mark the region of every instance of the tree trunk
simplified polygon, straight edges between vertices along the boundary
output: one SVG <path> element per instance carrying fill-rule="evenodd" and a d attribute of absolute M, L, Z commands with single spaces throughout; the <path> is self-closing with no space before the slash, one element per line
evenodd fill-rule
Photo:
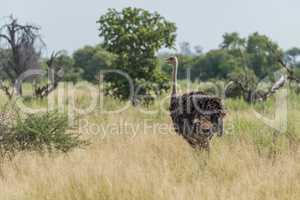
<path fill-rule="evenodd" d="M 17 97 L 22 96 L 23 92 L 22 88 L 22 84 L 18 85 L 18 84 L 14 86 L 14 93 Z"/>

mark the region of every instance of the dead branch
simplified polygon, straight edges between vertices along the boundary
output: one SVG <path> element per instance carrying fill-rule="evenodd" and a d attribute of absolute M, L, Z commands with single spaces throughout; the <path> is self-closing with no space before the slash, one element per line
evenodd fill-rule
<path fill-rule="evenodd" d="M 4 85 L 2 81 L 0 81 L 0 89 L 4 91 L 6 95 L 9 99 L 12 99 L 13 95 L 13 91 L 12 90 L 11 92 L 9 87 Z"/>
<path fill-rule="evenodd" d="M 48 67 L 48 84 L 45 85 L 40 87 L 36 87 L 35 92 L 35 96 L 42 98 L 47 97 L 50 93 L 56 89 L 58 85 L 62 78 L 59 74 L 62 69 L 62 66 L 58 66 L 55 62 L 62 52 L 53 52 L 50 57 L 47 61 L 46 63 Z"/>
<path fill-rule="evenodd" d="M 280 57 L 278 60 L 278 61 L 281 66 L 285 69 L 286 69 L 286 70 L 288 74 L 287 78 L 291 81 L 295 81 L 298 85 L 300 83 L 300 79 L 299 79 L 294 75 L 294 71 L 287 66 Z"/>

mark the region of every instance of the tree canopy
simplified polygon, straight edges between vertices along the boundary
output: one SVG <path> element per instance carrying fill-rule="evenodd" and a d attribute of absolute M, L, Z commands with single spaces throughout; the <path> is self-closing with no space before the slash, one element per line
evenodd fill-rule
<path fill-rule="evenodd" d="M 133 96 L 144 95 L 148 96 L 153 92 L 157 94 L 166 88 L 167 79 L 160 71 L 158 68 L 158 61 L 155 55 L 160 48 L 172 48 L 175 42 L 176 36 L 176 27 L 174 23 L 168 21 L 163 17 L 157 13 L 150 13 L 149 11 L 137 8 L 128 7 L 120 11 L 113 9 L 109 9 L 107 13 L 98 20 L 100 34 L 99 35 L 103 40 L 103 47 L 117 56 L 113 66 L 113 69 L 121 70 L 129 75 L 133 80 L 135 88 L 144 86 L 144 88 L 139 90 L 140 94 L 136 94 Z M 111 82 L 114 89 L 114 95 L 121 98 L 128 98 L 130 93 L 127 81 L 122 79 L 118 76 L 110 76 L 107 81 Z"/>
<path fill-rule="evenodd" d="M 95 82 L 97 77 L 96 77 L 100 70 L 105 69 L 111 68 L 114 59 L 114 55 L 108 52 L 101 47 L 101 45 L 97 45 L 95 46 L 84 46 L 84 47 L 77 50 L 73 53 L 74 67 L 77 71 L 81 73 L 81 78 L 88 81 Z"/>

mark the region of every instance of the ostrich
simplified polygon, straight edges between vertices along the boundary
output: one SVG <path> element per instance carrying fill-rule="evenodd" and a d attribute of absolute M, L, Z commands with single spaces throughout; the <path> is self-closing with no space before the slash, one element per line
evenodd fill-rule
<path fill-rule="evenodd" d="M 168 64 L 173 65 L 172 78 L 172 90 L 170 104 L 170 115 L 176 132 L 180 135 L 193 147 L 197 149 L 204 149 L 209 150 L 209 142 L 212 137 L 214 133 L 218 132 L 219 137 L 223 135 L 223 117 L 225 116 L 225 112 L 220 98 L 216 97 L 209 96 L 200 91 L 196 92 L 187 93 L 180 96 L 177 93 L 177 76 L 178 60 L 176 56 L 172 56 L 166 60 Z"/>

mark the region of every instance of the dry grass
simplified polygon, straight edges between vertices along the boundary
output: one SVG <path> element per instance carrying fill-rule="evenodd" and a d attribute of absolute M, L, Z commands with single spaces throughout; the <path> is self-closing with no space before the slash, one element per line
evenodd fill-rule
<path fill-rule="evenodd" d="M 159 130 L 154 133 L 150 129 L 144 130 L 143 119 L 147 119 L 146 124 L 171 124 L 167 114 L 158 113 L 153 116 L 146 116 L 133 108 L 116 115 L 101 115 L 97 112 L 85 117 L 92 123 L 106 126 L 124 123 L 124 119 L 129 123 L 140 125 L 135 130 L 122 128 L 103 137 L 103 130 L 100 129 L 99 135 L 86 135 L 92 143 L 84 149 L 78 149 L 68 154 L 46 155 L 41 155 L 37 153 L 20 153 L 11 161 L 6 160 L 0 163 L 0 200 L 7 200 L 39 200 L 43 199 L 64 200 L 126 199 L 227 199 L 263 200 L 272 199 L 297 199 L 300 194 L 300 150 L 298 146 L 299 142 L 300 114 L 297 110 L 299 103 L 291 103 L 288 133 L 280 136 L 274 141 L 272 129 L 267 127 L 256 119 L 243 104 L 240 109 L 236 102 L 228 102 L 230 110 L 226 120 L 227 135 L 222 138 L 214 138 L 212 144 L 212 150 L 210 155 L 194 151 L 183 139 L 167 129 Z M 86 129 L 81 129 L 81 133 L 85 133 Z"/>
<path fill-rule="evenodd" d="M 213 150 L 209 158 L 205 155 L 195 152 L 179 138 L 174 136 L 165 137 L 149 136 L 144 136 L 133 139 L 125 138 L 112 138 L 96 142 L 85 150 L 78 150 L 68 155 L 42 156 L 35 154 L 21 154 L 11 162 L 6 162 L 1 165 L 0 193 L 0 199 L 51 199 L 56 200 L 71 199 L 191 199 L 296 199 L 300 194 L 300 154 L 296 152 L 287 152 L 277 156 L 274 160 L 268 156 L 259 154 L 252 145 L 244 142 L 237 142 L 231 145 L 225 145 L 220 141 L 215 142 Z"/>

